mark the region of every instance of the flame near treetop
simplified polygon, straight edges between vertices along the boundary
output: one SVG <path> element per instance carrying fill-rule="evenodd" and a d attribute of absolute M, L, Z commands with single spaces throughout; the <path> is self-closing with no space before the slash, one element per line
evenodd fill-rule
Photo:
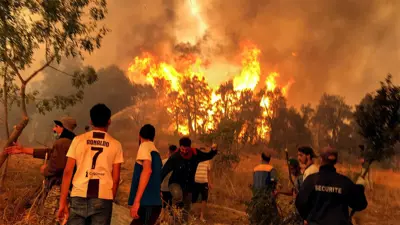
<path fill-rule="evenodd" d="M 173 59 L 171 63 L 160 61 L 154 56 L 148 52 L 144 52 L 141 57 L 136 57 L 128 69 L 128 76 L 131 82 L 137 81 L 137 73 L 144 75 L 148 83 L 155 87 L 155 79 L 164 80 L 170 85 L 167 94 L 175 92 L 182 96 L 187 94 L 182 87 L 182 81 L 187 78 L 191 79 L 195 78 L 204 79 L 204 71 L 205 65 L 199 57 L 195 55 L 188 55 Z M 261 51 L 255 46 L 251 44 L 246 44 L 243 49 L 242 54 L 242 68 L 240 73 L 233 77 L 233 88 L 239 97 L 241 92 L 246 90 L 255 91 L 257 87 L 265 88 L 268 91 L 273 91 L 278 87 L 277 80 L 279 73 L 275 72 L 271 72 L 266 76 L 265 81 L 260 84 L 261 74 L 261 68 L 259 58 Z M 184 121 L 179 124 L 175 124 L 175 128 L 180 134 L 187 135 L 192 130 L 201 126 L 208 130 L 214 129 L 216 125 L 213 116 L 218 110 L 216 103 L 221 100 L 221 96 L 217 93 L 217 89 L 213 90 L 208 85 L 207 89 L 210 90 L 208 113 L 208 118 L 206 122 L 204 119 L 195 119 L 190 123 L 191 129 L 189 129 L 189 121 Z M 265 94 L 260 100 L 260 105 L 263 109 L 261 121 L 257 131 L 261 138 L 266 138 L 270 129 L 265 122 L 265 118 L 273 113 L 270 109 L 270 100 Z M 285 85 L 280 87 L 283 95 L 287 96 L 288 90 L 293 82 L 292 80 Z M 245 124 L 241 133 L 247 128 Z M 172 113 L 172 108 L 167 110 Z"/>

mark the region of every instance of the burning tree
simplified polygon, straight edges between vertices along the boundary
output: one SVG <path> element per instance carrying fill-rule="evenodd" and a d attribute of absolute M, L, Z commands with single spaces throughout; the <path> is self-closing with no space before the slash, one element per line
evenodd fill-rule
<path fill-rule="evenodd" d="M 392 76 L 388 75 L 385 82 L 381 82 L 381 87 L 374 93 L 368 94 L 361 100 L 360 104 L 356 106 L 355 119 L 359 127 L 359 132 L 364 141 L 365 145 L 362 152 L 365 161 L 361 178 L 364 178 L 368 172 L 371 164 L 375 161 L 379 161 L 383 159 L 392 157 L 394 153 L 394 146 L 400 141 L 400 87 L 393 84 L 391 80 Z"/>
<path fill-rule="evenodd" d="M 258 59 L 261 52 L 256 46 L 247 43 L 243 48 L 242 55 L 242 67 L 240 73 L 231 80 L 215 88 L 211 88 L 204 77 L 204 68 L 208 65 L 207 61 L 199 57 L 196 53 L 191 51 L 177 57 L 170 57 L 164 61 L 145 51 L 140 57 L 136 57 L 128 69 L 130 81 L 135 82 L 141 79 L 136 75 L 142 75 L 154 88 L 156 92 L 160 92 L 160 98 L 166 99 L 167 103 L 166 107 L 169 114 L 173 119 L 173 130 L 179 134 L 196 136 L 204 134 L 212 134 L 224 127 L 218 125 L 224 121 L 224 124 L 235 123 L 234 135 L 228 135 L 245 143 L 265 142 L 268 138 L 269 124 L 266 120 L 267 115 L 272 115 L 269 97 L 267 91 L 274 92 L 277 88 L 276 78 L 280 75 L 275 72 L 266 75 L 265 83 L 261 82 L 261 67 Z M 160 79 L 167 83 L 166 88 L 160 89 L 158 85 Z M 286 96 L 290 83 L 282 88 L 282 96 Z M 261 88 L 266 91 L 259 91 Z M 237 129 L 238 125 L 242 128 Z"/>
<path fill-rule="evenodd" d="M 208 112 L 211 106 L 210 103 L 211 92 L 204 78 L 199 79 L 196 75 L 192 78 L 185 78 L 182 82 L 182 91 L 186 94 L 181 94 L 178 98 L 178 102 L 182 110 L 182 113 L 186 116 L 187 126 L 189 129 L 189 133 L 195 135 L 204 133 L 206 130 Z"/>
<path fill-rule="evenodd" d="M 215 108 L 215 114 L 214 116 L 217 120 L 221 121 L 222 118 L 230 119 L 234 119 L 235 118 L 235 114 L 237 110 L 237 106 L 234 105 L 238 100 L 239 97 L 234 89 L 233 83 L 233 79 L 219 86 L 214 96 L 216 105 Z"/>
<path fill-rule="evenodd" d="M 16 141 L 29 121 L 27 109 L 28 96 L 27 89 L 30 82 L 46 68 L 55 68 L 53 63 L 59 63 L 62 57 L 71 57 L 82 56 L 86 52 L 90 53 L 100 46 L 100 42 L 108 30 L 103 27 L 98 27 L 98 22 L 105 18 L 106 6 L 106 0 L 94 0 L 80 1 L 76 0 L 32 1 L 18 1 L 11 0 L 0 2 L 0 68 L 7 68 L 3 74 L 3 78 L 10 81 L 12 85 L 17 87 L 19 94 L 17 102 L 21 109 L 22 118 L 20 122 L 14 129 L 7 141 L 6 147 Z M 41 99 L 35 104 L 41 113 L 49 112 L 53 107 L 64 109 L 82 99 L 84 87 L 96 80 L 96 75 L 92 67 L 85 71 L 78 71 L 73 74 L 69 74 L 72 78 L 72 84 L 77 88 L 77 92 L 69 96 L 56 96 L 50 99 Z M 30 74 L 25 75 L 26 69 L 33 66 L 34 54 L 39 54 L 44 50 L 44 63 Z M 0 159 L 0 168 L 8 156 L 2 155 Z M 32 91 L 31 96 L 37 96 L 38 91 Z M 7 89 L 4 93 L 8 93 Z"/>

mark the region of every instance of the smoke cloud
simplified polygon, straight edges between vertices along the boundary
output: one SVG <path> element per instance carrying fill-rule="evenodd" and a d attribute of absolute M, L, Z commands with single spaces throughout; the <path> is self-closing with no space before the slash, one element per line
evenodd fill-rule
<path fill-rule="evenodd" d="M 366 0 L 362 1 L 354 0 L 284 0 L 280 1 L 264 0 L 144 0 L 131 1 L 127 0 L 109 0 L 109 12 L 106 24 L 112 31 L 105 39 L 101 48 L 84 62 L 101 68 L 115 63 L 122 68 L 127 68 L 132 59 L 144 50 L 150 51 L 161 57 L 167 57 L 177 51 L 199 51 L 214 64 L 218 75 L 206 74 L 212 85 L 224 81 L 239 68 L 230 64 L 234 62 L 240 66 L 237 56 L 240 52 L 240 42 L 248 40 L 257 45 L 262 50 L 261 61 L 264 74 L 274 71 L 281 73 L 278 83 L 284 84 L 291 79 L 295 81 L 289 92 L 289 103 L 296 105 L 309 102 L 316 103 L 323 92 L 344 95 L 350 104 L 358 103 L 365 93 L 374 90 L 389 72 L 393 74 L 395 82 L 399 82 L 400 67 L 398 67 L 400 26 L 397 22 L 399 18 L 399 1 Z M 206 23 L 206 32 L 202 22 Z M 192 47 L 186 44 L 186 42 L 192 43 Z"/>

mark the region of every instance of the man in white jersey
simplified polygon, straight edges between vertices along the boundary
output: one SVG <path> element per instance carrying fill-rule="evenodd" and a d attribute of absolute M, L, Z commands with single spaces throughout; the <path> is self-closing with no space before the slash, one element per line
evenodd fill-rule
<path fill-rule="evenodd" d="M 319 172 L 319 168 L 314 164 L 313 160 L 315 157 L 316 156 L 312 148 L 307 146 L 303 146 L 303 147 L 298 148 L 298 159 L 304 166 L 305 164 L 305 169 L 303 175 L 303 181 L 305 181 L 305 179 L 310 175 Z"/>
<path fill-rule="evenodd" d="M 206 222 L 204 218 L 204 213 L 206 209 L 206 203 L 207 205 L 209 191 L 212 187 L 211 178 L 211 163 L 209 159 L 208 161 L 204 161 L 199 163 L 196 171 L 195 178 L 195 182 L 192 203 L 196 203 L 199 197 L 200 194 L 201 198 L 201 204 L 200 219 L 202 222 Z M 204 148 L 200 150 L 205 150 Z"/>
<path fill-rule="evenodd" d="M 76 137 L 73 140 L 67 154 L 68 159 L 64 172 L 61 190 L 60 206 L 57 219 L 67 221 L 69 225 L 108 225 L 111 223 L 112 209 L 112 204 L 117 192 L 120 176 L 120 168 L 123 161 L 123 156 L 122 147 L 119 141 L 110 136 L 107 132 L 110 123 L 111 111 L 105 104 L 96 104 L 90 111 L 92 130 Z M 70 186 L 72 179 L 72 190 L 70 196 L 70 214 L 67 204 L 68 191 Z M 76 167 L 76 171 L 74 175 L 74 167 Z"/>

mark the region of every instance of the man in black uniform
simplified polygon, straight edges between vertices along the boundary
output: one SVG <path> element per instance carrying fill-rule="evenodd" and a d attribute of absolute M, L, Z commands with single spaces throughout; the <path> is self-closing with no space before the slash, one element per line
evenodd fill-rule
<path fill-rule="evenodd" d="M 349 216 L 349 207 L 356 211 L 363 211 L 367 206 L 367 201 L 364 192 L 364 187 L 360 185 L 356 185 L 347 177 L 337 173 L 334 165 L 336 164 L 338 156 L 338 152 L 331 148 L 326 148 L 321 151 L 321 165 L 318 173 L 310 175 L 304 182 L 297 196 L 295 204 L 302 218 L 310 225 L 347 225 L 351 224 Z"/>

